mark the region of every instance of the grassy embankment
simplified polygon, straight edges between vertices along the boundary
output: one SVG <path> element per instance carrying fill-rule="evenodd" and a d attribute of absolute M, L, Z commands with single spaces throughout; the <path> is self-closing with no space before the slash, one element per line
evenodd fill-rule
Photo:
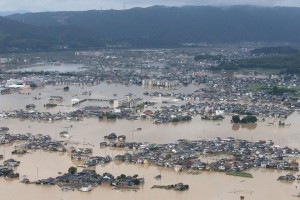
<path fill-rule="evenodd" d="M 247 172 L 241 171 L 237 172 L 239 171 L 229 171 L 231 172 L 227 172 L 226 175 L 238 176 L 248 178 L 253 178 L 252 174 Z"/>

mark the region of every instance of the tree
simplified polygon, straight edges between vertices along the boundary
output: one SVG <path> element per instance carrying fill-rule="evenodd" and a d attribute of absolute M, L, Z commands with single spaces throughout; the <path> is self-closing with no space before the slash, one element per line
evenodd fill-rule
<path fill-rule="evenodd" d="M 138 179 L 134 179 L 134 181 L 133 181 L 135 185 L 140 185 L 140 180 Z"/>
<path fill-rule="evenodd" d="M 75 174 L 77 172 L 77 168 L 72 166 L 73 167 L 71 167 L 68 169 L 68 173 L 73 174 Z"/>
<path fill-rule="evenodd" d="M 245 117 L 241 120 L 241 123 L 253 123 L 257 122 L 257 118 L 254 116 L 250 115 Z"/>
<path fill-rule="evenodd" d="M 238 115 L 233 115 L 232 118 L 232 122 L 235 123 L 240 123 L 241 119 L 240 121 L 240 116 Z"/>
<path fill-rule="evenodd" d="M 122 174 L 115 179 L 119 180 L 126 179 L 126 175 L 124 174 Z"/>
<path fill-rule="evenodd" d="M 176 117 L 177 118 L 173 118 L 171 121 L 175 123 L 180 122 L 180 119 Z"/>
<path fill-rule="evenodd" d="M 140 175 L 136 174 L 132 177 L 135 178 L 136 178 Z"/>
<path fill-rule="evenodd" d="M 126 177 L 126 175 L 125 174 L 121 174 L 120 177 L 121 179 L 125 179 Z"/>

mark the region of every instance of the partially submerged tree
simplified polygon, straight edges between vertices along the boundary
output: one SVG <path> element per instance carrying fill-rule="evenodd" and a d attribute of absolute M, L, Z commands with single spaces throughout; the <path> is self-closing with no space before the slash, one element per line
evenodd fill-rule
<path fill-rule="evenodd" d="M 68 169 L 68 173 L 73 174 L 75 174 L 77 172 L 77 168 L 73 166 Z"/>

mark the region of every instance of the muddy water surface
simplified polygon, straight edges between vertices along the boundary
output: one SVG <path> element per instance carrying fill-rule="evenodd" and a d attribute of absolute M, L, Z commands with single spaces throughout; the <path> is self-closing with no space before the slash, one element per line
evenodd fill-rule
<path fill-rule="evenodd" d="M 277 181 L 278 176 L 286 174 L 286 171 L 258 169 L 249 170 L 255 177 L 251 179 L 228 176 L 222 173 L 204 172 L 198 175 L 193 175 L 185 173 L 177 173 L 171 169 L 159 168 L 154 166 L 136 165 L 113 162 L 109 164 L 95 167 L 98 173 L 110 172 L 116 176 L 122 173 L 130 175 L 138 174 L 145 178 L 145 183 L 140 190 L 127 192 L 113 190 L 107 186 L 96 187 L 91 193 L 71 192 L 61 192 L 57 186 L 47 186 L 25 185 L 16 180 L 8 180 L 0 177 L 1 199 L 12 200 L 19 199 L 26 200 L 33 199 L 56 200 L 108 199 L 122 199 L 126 200 L 133 199 L 197 199 L 228 200 L 239 199 L 241 195 L 248 199 L 270 199 L 275 200 L 288 199 L 296 199 L 292 196 L 300 192 L 298 182 L 290 183 L 285 183 Z M 232 137 L 254 141 L 271 139 L 280 146 L 300 147 L 299 125 L 300 117 L 299 113 L 295 113 L 286 120 L 292 125 L 281 127 L 267 124 L 273 119 L 268 119 L 264 122 L 259 122 L 255 125 L 245 126 L 232 126 L 229 115 L 221 122 L 205 121 L 196 116 L 191 122 L 176 124 L 154 125 L 152 120 L 140 120 L 130 121 L 126 120 L 102 121 L 92 118 L 77 122 L 69 121 L 50 122 L 22 121 L 15 119 L 0 119 L 0 125 L 9 127 L 11 133 L 16 133 L 49 134 L 55 139 L 59 139 L 58 133 L 67 129 L 72 136 L 69 141 L 76 146 L 94 147 L 94 155 L 103 156 L 107 155 L 114 156 L 125 151 L 109 149 L 99 149 L 99 142 L 104 141 L 103 136 L 113 132 L 126 135 L 128 141 L 163 143 L 173 142 L 179 139 L 211 139 L 215 137 Z M 77 164 L 72 162 L 68 153 L 51 153 L 40 150 L 21 156 L 12 156 L 10 152 L 14 149 L 13 145 L 0 147 L 0 153 L 7 159 L 12 157 L 22 162 L 16 171 L 20 173 L 20 179 L 26 176 L 33 181 L 39 179 L 57 176 L 59 172 L 66 172 L 69 167 Z M 22 107 L 31 102 L 34 95 L 39 95 L 39 91 L 37 90 L 28 95 L 17 94 L 5 96 L 0 96 L 1 110 Z M 111 97 L 117 91 L 103 92 L 108 90 L 97 86 L 86 89 L 79 88 L 72 92 L 72 87 L 68 95 L 63 95 L 67 103 L 73 95 L 77 95 L 86 90 L 93 90 L 92 94 L 96 97 Z M 155 184 L 172 184 L 182 182 L 190 185 L 190 190 L 183 192 L 168 191 L 156 189 L 149 189 Z M 57 91 L 57 95 L 65 94 L 59 87 L 46 86 L 45 90 L 41 91 L 41 96 L 45 98 Z M 75 108 L 64 105 L 54 111 L 61 109 L 70 110 Z M 159 174 L 163 176 L 159 182 L 153 178 Z M 125 94 L 129 92 L 125 87 L 119 91 Z M 42 109 L 43 100 L 36 109 Z M 115 87 L 111 85 L 103 85 L 107 87 Z M 136 130 L 141 127 L 141 131 Z"/>

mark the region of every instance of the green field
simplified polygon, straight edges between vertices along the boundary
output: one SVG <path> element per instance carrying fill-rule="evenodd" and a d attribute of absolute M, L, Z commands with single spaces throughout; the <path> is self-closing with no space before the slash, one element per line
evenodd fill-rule
<path fill-rule="evenodd" d="M 248 178 L 253 178 L 252 174 L 247 172 L 241 171 L 237 172 L 239 171 L 229 171 L 231 172 L 227 172 L 226 175 L 238 176 Z"/>
<path fill-rule="evenodd" d="M 296 54 L 298 55 L 280 55 L 274 56 L 258 57 L 243 59 L 234 60 L 229 62 L 224 62 L 219 65 L 220 66 L 213 67 L 210 69 L 215 70 L 251 70 L 259 72 L 272 73 L 283 73 L 300 74 L 300 54 Z"/>
<path fill-rule="evenodd" d="M 266 84 L 260 83 L 253 83 L 249 85 L 248 88 L 254 90 L 259 90 L 263 89 L 267 87 Z"/>
<path fill-rule="evenodd" d="M 276 94 L 277 93 L 299 93 L 300 91 L 300 86 L 291 87 L 289 88 L 282 86 L 278 86 L 274 84 L 275 85 L 267 86 L 266 84 L 260 83 L 253 83 L 248 86 L 248 89 L 255 90 L 263 90 L 267 92 Z M 274 88 L 277 88 L 277 91 L 274 91 Z"/>

